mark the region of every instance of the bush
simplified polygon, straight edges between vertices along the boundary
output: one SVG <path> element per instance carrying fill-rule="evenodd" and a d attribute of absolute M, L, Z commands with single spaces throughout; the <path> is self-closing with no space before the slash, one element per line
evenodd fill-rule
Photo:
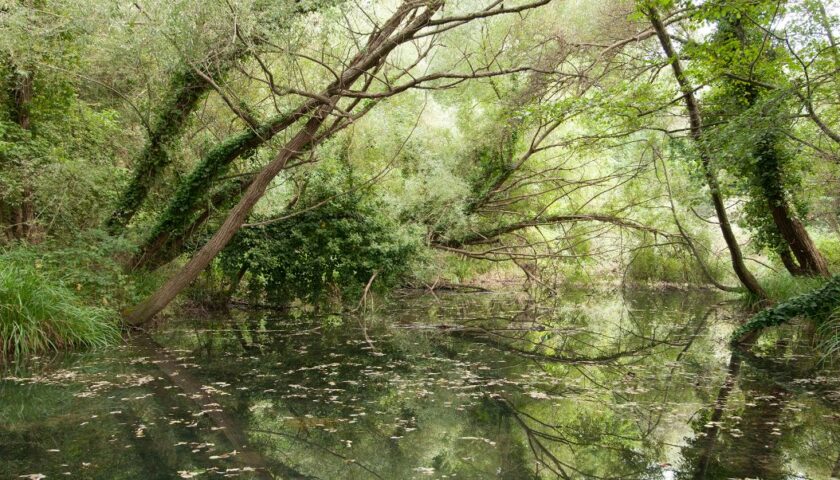
<path fill-rule="evenodd" d="M 47 277 L 33 264 L 3 261 L 0 265 L 0 352 L 2 359 L 72 347 L 98 347 L 112 343 L 119 338 L 116 312 L 106 308 L 86 306 L 76 292 L 56 281 Z"/>
<path fill-rule="evenodd" d="M 357 297 L 374 274 L 376 278 L 373 287 L 379 289 L 395 286 L 410 272 L 412 261 L 416 258 L 418 247 L 417 236 L 401 231 L 400 225 L 383 215 L 382 211 L 351 196 L 345 196 L 281 222 L 241 230 L 220 256 L 220 264 L 229 277 L 234 278 L 245 268 L 248 273 L 248 286 L 252 293 L 265 294 L 270 301 L 285 302 L 297 299 L 313 303 L 330 296 L 346 299 Z"/>
<path fill-rule="evenodd" d="M 754 332 L 759 332 L 766 328 L 781 325 L 797 317 L 803 317 L 811 319 L 819 327 L 823 326 L 830 319 L 833 312 L 840 308 L 840 276 L 836 276 L 827 281 L 819 280 L 821 285 L 817 288 L 792 296 L 781 302 L 756 314 L 747 322 L 739 327 L 732 335 L 732 343 L 738 343 Z"/>

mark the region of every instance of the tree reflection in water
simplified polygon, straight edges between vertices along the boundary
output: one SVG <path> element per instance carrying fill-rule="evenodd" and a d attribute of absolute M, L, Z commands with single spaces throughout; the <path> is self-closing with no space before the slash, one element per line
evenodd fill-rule
<path fill-rule="evenodd" d="M 522 303 L 509 296 L 452 294 L 403 298 L 363 317 L 320 314 L 234 311 L 227 317 L 186 319 L 153 335 L 161 348 L 142 339 L 118 351 L 65 357 L 36 372 L 7 377 L 3 382 L 2 418 L 15 418 L 14 428 L 0 424 L 0 476 L 84 470 L 86 478 L 165 478 L 210 475 L 286 478 L 492 478 L 515 479 L 568 478 L 664 479 L 671 464 L 676 478 L 827 478 L 838 463 L 837 386 L 823 370 L 801 369 L 789 358 L 790 345 L 771 346 L 767 356 L 754 358 L 730 352 L 723 341 L 730 324 L 728 309 L 707 293 L 627 293 L 569 294 L 561 300 Z M 67 447 L 72 443 L 92 446 L 84 451 Z M 54 446 L 50 463 L 41 461 Z M 37 404 L 26 404 L 32 395 L 41 399 Z"/>

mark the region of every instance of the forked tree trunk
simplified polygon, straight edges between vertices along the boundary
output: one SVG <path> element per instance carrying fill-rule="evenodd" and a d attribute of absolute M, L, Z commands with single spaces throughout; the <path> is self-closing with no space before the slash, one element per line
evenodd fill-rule
<path fill-rule="evenodd" d="M 694 90 L 688 81 L 682 68 L 679 58 L 674 49 L 669 35 L 656 10 L 651 7 L 648 12 L 648 16 L 664 51 L 670 62 L 674 76 L 680 88 L 689 117 L 691 136 L 697 147 L 704 174 L 721 231 L 730 253 L 731 262 L 736 275 L 747 290 L 761 300 L 765 300 L 767 295 L 746 266 L 739 244 L 732 230 L 721 193 L 717 177 L 712 165 L 711 159 L 703 139 L 702 119 L 699 106 L 694 95 Z"/>
<path fill-rule="evenodd" d="M 794 276 L 800 276 L 804 275 L 804 272 L 794 258 L 790 250 L 787 245 L 783 245 L 778 248 L 778 254 L 783 264 L 790 274 Z"/>
<path fill-rule="evenodd" d="M 754 143 L 753 150 L 756 163 L 750 174 L 760 187 L 760 195 L 766 203 L 774 226 L 780 238 L 787 245 L 781 247 L 782 262 L 792 275 L 804 275 L 830 277 L 830 272 L 826 261 L 812 240 L 793 209 L 784 184 L 784 155 L 779 147 L 781 139 L 776 126 L 772 124 L 761 133 L 759 139 Z M 755 85 L 734 80 L 735 95 L 744 95 L 747 110 L 755 108 L 761 98 L 761 93 Z M 734 35 L 745 50 L 750 47 L 750 38 L 740 19 L 733 19 L 727 22 L 731 25 L 723 29 L 724 39 L 728 35 Z M 796 260 L 785 258 L 788 251 L 792 253 Z"/>

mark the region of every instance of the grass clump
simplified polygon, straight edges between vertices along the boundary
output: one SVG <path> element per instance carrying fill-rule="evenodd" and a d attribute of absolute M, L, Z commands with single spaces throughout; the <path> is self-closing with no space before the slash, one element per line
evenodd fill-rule
<path fill-rule="evenodd" d="M 26 355 L 77 347 L 99 347 L 113 343 L 119 338 L 118 317 L 115 311 L 105 308 L 85 305 L 82 299 L 70 288 L 40 272 L 36 265 L 13 262 L 0 262 L 0 362 L 10 358 L 19 358 Z"/>
<path fill-rule="evenodd" d="M 817 329 L 818 347 L 822 354 L 824 360 L 835 360 L 840 358 L 840 308 L 835 308 L 825 321 L 820 324 Z"/>
<path fill-rule="evenodd" d="M 765 292 L 772 303 L 777 303 L 784 302 L 797 296 L 816 290 L 826 283 L 826 279 L 818 277 L 796 277 L 785 274 L 767 275 L 762 278 L 760 282 Z M 741 298 L 744 307 L 748 310 L 756 311 L 766 307 L 765 300 L 756 297 L 747 291 L 743 291 Z"/>

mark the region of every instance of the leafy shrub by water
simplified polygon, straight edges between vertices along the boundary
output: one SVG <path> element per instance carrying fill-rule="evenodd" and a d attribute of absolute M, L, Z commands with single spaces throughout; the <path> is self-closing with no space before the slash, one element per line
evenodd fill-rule
<path fill-rule="evenodd" d="M 372 288 L 381 289 L 394 286 L 407 276 L 418 249 L 415 239 L 403 234 L 395 223 L 381 212 L 385 209 L 361 202 L 358 198 L 348 196 L 339 198 L 315 209 L 302 211 L 299 215 L 284 221 L 241 230 L 220 256 L 222 268 L 230 277 L 246 269 L 249 275 L 248 288 L 252 294 L 265 294 L 270 301 L 282 303 L 297 299 L 312 303 L 325 299 L 332 294 L 345 300 L 358 298 L 369 281 L 376 275 Z"/>
<path fill-rule="evenodd" d="M 755 315 L 746 323 L 740 326 L 732 335 L 732 341 L 737 342 L 754 332 L 784 324 L 797 317 L 807 317 L 816 323 L 818 327 L 823 326 L 831 316 L 840 306 L 840 276 L 836 276 L 827 281 L 823 281 L 820 287 L 792 297 L 772 307 L 761 311 Z"/>
<path fill-rule="evenodd" d="M 86 306 L 73 290 L 47 277 L 32 264 L 5 262 L 0 264 L 0 361 L 7 358 L 73 347 L 99 347 L 112 343 L 120 337 L 115 312 L 106 308 Z"/>

